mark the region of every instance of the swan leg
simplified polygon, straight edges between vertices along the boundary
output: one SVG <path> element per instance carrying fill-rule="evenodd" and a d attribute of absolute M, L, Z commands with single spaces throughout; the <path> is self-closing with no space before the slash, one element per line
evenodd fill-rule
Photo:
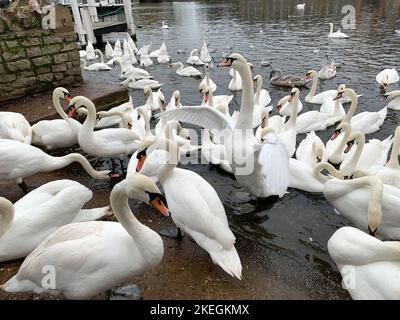
<path fill-rule="evenodd" d="M 163 236 L 169 238 L 177 240 L 181 240 L 183 239 L 183 235 L 179 227 L 176 228 L 172 227 L 170 228 L 166 228 L 159 231 L 158 233 Z"/>
<path fill-rule="evenodd" d="M 29 192 L 28 187 L 22 179 L 22 182 L 20 183 L 18 183 L 18 185 L 22 191 L 26 194 L 30 193 Z"/>

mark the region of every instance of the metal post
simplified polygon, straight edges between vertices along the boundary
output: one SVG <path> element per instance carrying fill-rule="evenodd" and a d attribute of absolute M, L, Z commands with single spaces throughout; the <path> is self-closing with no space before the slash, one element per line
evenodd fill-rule
<path fill-rule="evenodd" d="M 123 0 L 124 4 L 124 9 L 126 20 L 128 31 L 128 32 L 130 35 L 135 37 L 136 35 L 136 28 L 134 24 L 134 21 L 132 11 L 132 4 L 131 0 Z"/>
<path fill-rule="evenodd" d="M 86 43 L 85 35 L 86 33 L 83 27 L 78 5 L 77 0 L 71 0 L 71 6 L 73 14 L 76 31 L 78 34 L 79 40 L 81 44 L 81 45 L 85 45 Z"/>
<path fill-rule="evenodd" d="M 88 40 L 92 42 L 93 44 L 96 43 L 96 38 L 94 35 L 92 22 L 90 16 L 89 9 L 86 7 L 81 7 L 80 10 L 84 27 L 85 28 Z"/>

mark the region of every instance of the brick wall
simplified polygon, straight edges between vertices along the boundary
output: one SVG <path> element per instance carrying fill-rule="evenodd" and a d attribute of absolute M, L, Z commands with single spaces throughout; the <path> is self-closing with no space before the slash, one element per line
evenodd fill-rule
<path fill-rule="evenodd" d="M 56 9 L 57 25 L 57 30 L 43 30 L 41 23 L 42 17 L 35 12 L 29 13 L 27 17 L 22 19 L 18 18 L 13 14 L 9 14 L 6 19 L 0 19 L 0 102 L 18 98 L 51 89 L 58 86 L 63 86 L 82 81 L 78 48 L 76 43 L 77 39 L 72 26 L 72 19 L 68 8 L 58 5 Z"/>

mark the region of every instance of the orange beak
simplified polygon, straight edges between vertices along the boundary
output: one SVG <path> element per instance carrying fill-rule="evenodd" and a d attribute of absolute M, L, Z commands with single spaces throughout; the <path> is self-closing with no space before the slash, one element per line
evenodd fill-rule
<path fill-rule="evenodd" d="M 331 137 L 331 140 L 335 140 L 340 134 L 341 132 L 338 130 L 337 129 Z"/>
<path fill-rule="evenodd" d="M 165 216 L 169 216 L 169 210 L 164 203 L 160 198 L 161 197 L 156 197 L 156 198 L 150 201 L 150 203 L 154 208 L 158 210 Z"/>
<path fill-rule="evenodd" d="M 140 155 L 140 157 L 136 167 L 136 172 L 140 172 L 140 171 L 142 168 L 144 164 L 146 157 L 145 155 Z"/>
<path fill-rule="evenodd" d="M 70 102 L 72 100 L 72 96 L 68 94 L 65 96 L 65 100 L 68 102 Z"/>
<path fill-rule="evenodd" d="M 209 93 L 205 94 L 205 100 L 204 100 L 206 104 L 208 102 L 209 98 L 208 94 Z"/>
<path fill-rule="evenodd" d="M 76 111 L 76 108 L 73 106 L 72 105 L 69 109 L 68 116 L 70 118 L 72 118 L 74 115 Z"/>
<path fill-rule="evenodd" d="M 230 67 L 232 65 L 230 60 L 226 59 L 226 60 L 222 62 L 217 65 L 219 67 Z"/>
<path fill-rule="evenodd" d="M 346 149 L 345 147 L 344 153 L 348 153 L 351 149 L 352 148 L 352 144 L 347 144 Z"/>

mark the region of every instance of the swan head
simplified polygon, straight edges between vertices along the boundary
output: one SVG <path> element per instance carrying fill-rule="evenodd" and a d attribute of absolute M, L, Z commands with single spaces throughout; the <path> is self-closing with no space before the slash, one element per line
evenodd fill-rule
<path fill-rule="evenodd" d="M 157 140 L 158 139 L 154 136 L 149 136 L 141 140 L 137 149 L 137 153 L 136 157 L 138 161 L 136 168 L 136 172 L 140 172 L 142 168 L 147 157 L 148 153 L 147 153 L 149 148 L 154 145 Z"/>
<path fill-rule="evenodd" d="M 169 216 L 169 211 L 166 200 L 164 196 L 160 191 L 156 184 L 148 177 L 138 173 L 127 178 L 125 182 L 125 189 L 127 194 L 131 197 L 144 202 L 152 206 L 166 216 Z"/>
<path fill-rule="evenodd" d="M 143 89 L 145 101 L 147 101 L 149 97 L 150 97 L 153 92 L 150 86 L 149 85 L 145 85 Z"/>
<path fill-rule="evenodd" d="M 69 102 L 71 101 L 72 97 L 67 89 L 66 89 L 62 87 L 58 87 L 54 89 L 53 94 L 53 98 L 58 99 L 64 99 Z"/>
<path fill-rule="evenodd" d="M 273 129 L 269 127 L 264 127 L 261 132 L 261 143 L 268 140 L 269 141 L 275 143 L 277 139 L 277 137 Z M 267 138 L 268 134 L 273 134 L 273 136 L 272 135 L 271 136 Z M 275 137 L 273 138 L 271 137 Z"/>
<path fill-rule="evenodd" d="M 298 100 L 299 94 L 300 92 L 298 88 L 294 87 L 293 89 L 292 87 L 291 94 L 289 96 L 289 100 L 288 98 L 289 103 L 293 101 L 296 97 Z"/>
<path fill-rule="evenodd" d="M 207 103 L 208 103 L 210 94 L 212 91 L 210 87 L 209 86 L 205 86 L 203 90 L 202 89 L 204 96 L 204 102 Z"/>
<path fill-rule="evenodd" d="M 282 106 L 286 104 L 288 102 L 289 96 L 285 96 L 279 100 L 276 107 L 279 113 L 280 109 L 281 111 Z"/>
<path fill-rule="evenodd" d="M 262 83 L 262 76 L 258 74 L 258 75 L 255 76 L 253 80 L 253 84 L 256 85 L 260 82 Z"/>
<path fill-rule="evenodd" d="M 339 85 L 337 92 L 337 94 L 335 98 L 332 100 L 337 100 L 342 98 L 345 93 L 346 89 L 346 85 L 344 84 L 340 84 L 342 85 Z"/>
<path fill-rule="evenodd" d="M 161 90 L 157 91 L 159 92 L 158 95 L 158 100 L 159 104 L 163 107 L 165 107 L 166 102 L 165 101 L 165 97 L 162 91 Z"/>
<path fill-rule="evenodd" d="M 382 86 L 384 91 L 386 92 L 388 87 L 389 77 L 388 78 L 388 73 L 385 73 L 383 76 L 382 82 L 381 85 Z"/>
<path fill-rule="evenodd" d="M 227 56 L 224 61 L 218 64 L 217 67 L 231 67 L 235 69 L 237 69 L 241 64 L 245 65 L 249 66 L 249 65 L 246 60 L 241 54 L 237 53 L 232 53 Z"/>
<path fill-rule="evenodd" d="M 77 96 L 70 100 L 68 108 L 68 117 L 71 118 L 72 118 L 79 109 L 87 107 L 90 105 L 93 105 L 93 103 L 87 98 L 83 96 Z"/>
<path fill-rule="evenodd" d="M 347 145 L 344 151 L 344 153 L 348 153 L 351 149 L 353 145 L 354 145 L 356 141 L 358 145 L 360 143 L 365 143 L 365 136 L 363 132 L 359 131 L 356 131 L 351 133 L 347 140 Z"/>
<path fill-rule="evenodd" d="M 305 75 L 305 80 L 307 81 L 311 79 L 316 78 L 314 77 L 318 74 L 317 73 L 315 70 L 312 70 L 308 71 Z"/>
<path fill-rule="evenodd" d="M 203 94 L 205 90 L 208 86 L 207 86 L 206 82 L 201 82 L 199 86 L 199 93 L 202 94 Z"/>
<path fill-rule="evenodd" d="M 179 90 L 175 90 L 173 94 L 174 100 L 175 102 L 175 106 L 178 107 L 179 107 L 180 97 L 180 92 Z"/>
<path fill-rule="evenodd" d="M 341 122 L 336 128 L 333 134 L 332 135 L 330 140 L 334 140 L 343 132 L 341 131 L 351 132 L 351 125 L 349 123 L 345 122 Z"/>
<path fill-rule="evenodd" d="M 380 98 L 383 100 L 388 100 L 389 98 L 392 99 L 396 97 L 400 96 L 400 90 L 393 90 L 395 91 L 387 92 Z"/>
<path fill-rule="evenodd" d="M 260 113 L 261 115 L 261 128 L 265 128 L 267 124 L 267 118 L 269 114 L 269 112 L 271 112 L 273 108 L 270 106 L 268 107 L 266 107 L 262 109 Z"/>
<path fill-rule="evenodd" d="M 179 161 L 179 149 L 176 143 L 170 139 L 164 138 L 158 138 L 154 136 L 149 136 L 141 140 L 137 149 L 137 153 L 136 157 L 138 161 L 136 171 L 139 172 L 142 168 L 148 155 L 149 155 L 155 150 L 164 150 L 170 153 L 173 153 L 175 161 Z M 173 162 L 174 160 L 169 159 Z M 175 164 L 178 162 L 174 163 Z"/>

